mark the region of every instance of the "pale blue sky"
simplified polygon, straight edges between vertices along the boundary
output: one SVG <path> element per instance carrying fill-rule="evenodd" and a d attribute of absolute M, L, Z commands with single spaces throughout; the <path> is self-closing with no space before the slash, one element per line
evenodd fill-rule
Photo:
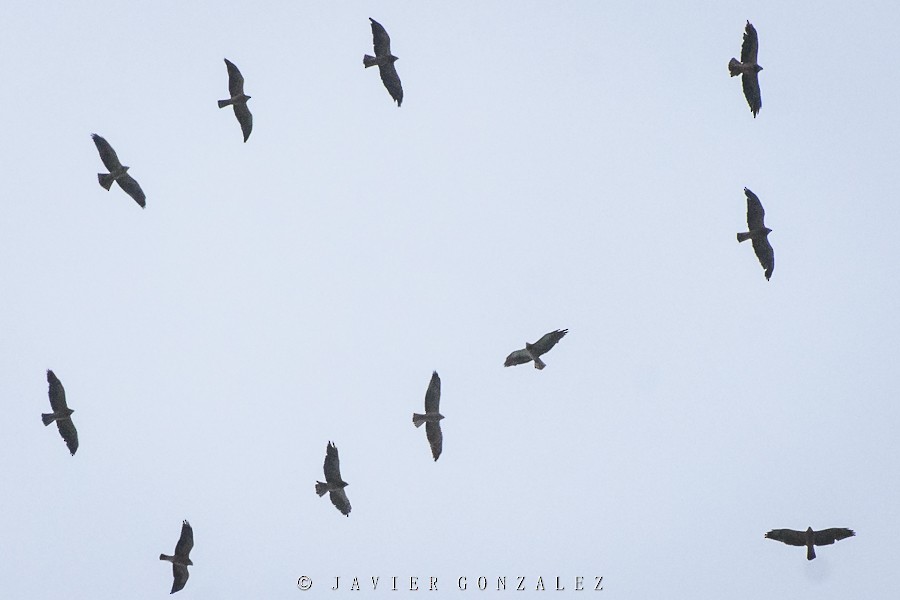
<path fill-rule="evenodd" d="M 298 598 L 297 577 L 312 576 L 315 598 L 337 577 L 439 577 L 440 597 L 496 596 L 470 589 L 476 577 L 603 577 L 606 595 L 621 598 L 896 598 L 895 552 L 899 521 L 897 257 L 898 84 L 892 67 L 900 16 L 896 3 L 761 3 L 510 2 L 165 3 L 15 4 L 5 11 L 0 63 L 4 76 L 0 240 L 3 422 L 0 426 L 0 588 L 6 598 L 162 598 L 171 587 L 171 569 L 157 555 L 172 552 L 183 518 L 195 527 L 192 576 L 178 598 Z M 759 30 L 763 108 L 754 120 L 726 62 L 738 54 L 747 18 Z M 736 232 L 745 229 L 745 185 L 762 199 L 777 261 L 771 282 Z M 51 367 L 64 383 L 82 444 L 74 458 L 38 414 L 49 409 L 44 371 Z M 399 110 L 361 55 L 372 50 L 369 16 L 388 30 L 406 96 Z M 95 179 L 103 167 L 89 134 L 104 135 L 148 195 L 144 211 L 117 187 L 106 193 Z M 805 551 L 763 539 L 769 528 L 852 527 L 858 534 L 805 559 Z M 314 492 L 329 439 L 338 446 L 354 512 L 346 519 Z M 434 464 L 423 431 L 412 426 L 433 369 L 441 374 L 444 453 Z M 227 94 L 226 56 L 243 71 L 255 129 L 245 145 L 232 111 L 215 107 Z M 570 332 L 545 358 L 547 369 L 501 367 L 506 354 L 558 327 Z M 459 576 L 469 577 L 468 592 L 452 592 Z"/>

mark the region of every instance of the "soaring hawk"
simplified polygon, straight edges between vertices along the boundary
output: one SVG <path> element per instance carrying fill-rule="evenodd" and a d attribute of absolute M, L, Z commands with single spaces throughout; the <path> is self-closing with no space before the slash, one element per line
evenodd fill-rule
<path fill-rule="evenodd" d="M 398 57 L 391 54 L 390 43 L 390 38 L 383 26 L 370 17 L 375 56 L 364 55 L 363 63 L 366 68 L 377 65 L 384 85 L 399 107 L 402 103 L 403 93 L 401 82 L 394 65 Z"/>
<path fill-rule="evenodd" d="M 327 492 L 330 496 L 331 501 L 334 505 L 343 515 L 348 516 L 351 510 L 351 505 L 344 489 L 349 484 L 342 480 L 340 472 L 340 461 L 337 448 L 332 442 L 329 442 L 326 449 L 326 455 L 323 467 L 326 482 L 316 482 L 315 489 L 316 493 L 321 497 Z"/>
<path fill-rule="evenodd" d="M 844 539 L 848 537 L 855 536 L 855 532 L 847 528 L 831 528 L 819 531 L 815 531 L 810 527 L 805 532 L 789 529 L 774 529 L 765 534 L 765 538 L 771 539 L 795 546 L 807 546 L 807 560 L 812 560 L 817 557 L 813 546 L 832 545 L 835 541 Z"/>
<path fill-rule="evenodd" d="M 512 352 L 506 359 L 504 365 L 506 367 L 527 363 L 533 360 L 535 368 L 541 370 L 547 365 L 540 358 L 540 356 L 550 351 L 567 333 L 567 329 L 553 331 L 546 334 L 533 344 L 526 343 L 525 348 Z"/>
<path fill-rule="evenodd" d="M 49 384 L 49 398 L 53 413 L 42 413 L 42 420 L 45 426 L 55 421 L 60 433 L 73 457 L 78 447 L 78 440 L 77 431 L 70 416 L 75 411 L 67 406 L 64 387 L 52 370 L 47 370 L 47 380 Z"/>
<path fill-rule="evenodd" d="M 442 451 L 442 434 L 440 421 L 445 417 L 439 413 L 439 408 L 441 389 L 441 380 L 436 370 L 433 374 L 425 396 L 425 414 L 413 413 L 412 422 L 418 429 L 424 422 L 426 426 L 426 436 L 429 443 L 434 461 L 437 461 Z"/>
<path fill-rule="evenodd" d="M 747 20 L 744 34 L 740 61 L 734 58 L 729 61 L 728 67 L 731 77 L 741 75 L 743 91 L 752 113 L 755 118 L 762 105 L 758 77 L 758 72 L 764 69 L 757 63 L 758 45 L 758 38 L 757 33 L 753 25 Z"/>
<path fill-rule="evenodd" d="M 231 104 L 242 131 L 245 143 L 246 142 L 252 130 L 252 115 L 247 106 L 247 101 L 252 97 L 244 93 L 244 80 L 238 68 L 231 62 L 227 59 L 224 59 L 227 68 L 229 79 L 228 87 L 229 87 L 230 98 L 226 100 L 218 100 L 218 107 L 223 108 Z"/>

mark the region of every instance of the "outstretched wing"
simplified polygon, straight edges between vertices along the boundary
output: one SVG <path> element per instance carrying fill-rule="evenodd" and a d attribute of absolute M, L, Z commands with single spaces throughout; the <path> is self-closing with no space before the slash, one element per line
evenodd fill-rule
<path fill-rule="evenodd" d="M 753 249 L 760 263 L 765 270 L 765 276 L 768 281 L 770 279 L 774 269 L 774 251 L 767 237 L 752 238 Z"/>
<path fill-rule="evenodd" d="M 398 107 L 402 104 L 403 92 L 401 82 L 393 62 L 379 64 L 379 69 L 381 78 L 385 87 L 389 92 L 391 96 L 397 103 Z"/>
<path fill-rule="evenodd" d="M 193 547 L 194 543 L 192 527 L 187 520 L 184 519 L 180 536 L 175 548 L 175 555 L 181 557 L 188 557 Z"/>
<path fill-rule="evenodd" d="M 183 589 L 189 577 L 187 566 L 177 564 L 173 563 L 173 578 L 174 576 L 173 585 L 170 594 L 173 594 Z"/>
<path fill-rule="evenodd" d="M 504 363 L 504 367 L 507 367 L 522 364 L 529 362 L 533 359 L 531 354 L 525 349 L 520 349 L 509 354 Z"/>
<path fill-rule="evenodd" d="M 566 335 L 568 330 L 564 329 L 565 330 L 556 330 L 546 334 L 539 339 L 531 348 L 532 354 L 536 356 L 539 356 L 544 354 L 550 350 Z"/>
<path fill-rule="evenodd" d="M 763 228 L 765 212 L 759 199 L 752 191 L 745 187 L 744 190 L 747 200 L 747 220 L 748 226 L 751 231 Z"/>
<path fill-rule="evenodd" d="M 426 422 L 426 436 L 431 448 L 433 459 L 437 461 L 442 451 L 442 432 L 440 424 L 440 421 Z"/>
<path fill-rule="evenodd" d="M 372 18 L 370 18 L 373 37 L 374 52 L 378 57 L 390 55 L 390 38 L 383 26 Z"/>
<path fill-rule="evenodd" d="M 741 53 L 741 63 L 749 63 L 757 63 L 758 47 L 758 35 L 753 25 L 748 20 L 745 27 L 745 32 L 743 36 L 743 41 Z"/>
<path fill-rule="evenodd" d="M 78 440 L 77 431 L 71 418 L 59 419 L 56 420 L 57 426 L 61 436 L 65 442 L 70 452 L 70 454 L 74 456 L 78 447 Z"/>
<path fill-rule="evenodd" d="M 145 195 L 137 181 L 127 173 L 116 180 L 121 188 L 131 197 L 136 201 L 141 208 L 145 208 Z"/>
<path fill-rule="evenodd" d="M 244 139 L 244 142 L 246 142 L 252 130 L 252 124 L 253 120 L 252 115 L 248 107 L 246 102 L 240 102 L 233 105 L 235 115 L 241 127 Z"/>
<path fill-rule="evenodd" d="M 113 172 L 121 168 L 121 164 L 115 152 L 109 143 L 102 137 L 96 134 L 92 134 L 93 140 L 97 148 L 104 166 L 111 172 Z"/>
<path fill-rule="evenodd" d="M 426 392 L 425 401 L 425 409 L 426 413 L 439 413 L 439 407 L 441 388 L 441 382 L 438 373 L 434 371 L 428 388 Z"/>
<path fill-rule="evenodd" d="M 66 410 L 67 408 L 65 393 L 64 388 L 60 381 L 55 375 L 52 370 L 47 370 L 47 380 L 49 384 L 49 389 L 48 393 L 51 406 L 54 412 L 60 412 Z"/>
<path fill-rule="evenodd" d="M 325 479 L 329 483 L 336 483 L 342 481 L 340 470 L 340 462 L 337 447 L 330 441 L 327 446 L 326 455 L 323 467 Z M 332 501 L 334 501 L 334 496 L 332 493 Z"/>
<path fill-rule="evenodd" d="M 234 97 L 243 94 L 244 79 L 238 68 L 231 62 L 228 59 L 224 59 L 226 65 L 229 78 L 228 86 L 231 97 Z"/>
<path fill-rule="evenodd" d="M 855 532 L 853 530 L 846 528 L 831 528 L 814 532 L 814 545 L 829 545 L 838 540 L 844 539 L 848 537 L 855 536 Z"/>
<path fill-rule="evenodd" d="M 765 534 L 765 538 L 771 539 L 782 542 L 789 545 L 798 546 L 806 546 L 806 536 L 805 532 L 788 529 L 774 529 Z"/>
<path fill-rule="evenodd" d="M 744 72 L 742 75 L 742 85 L 744 94 L 752 113 L 755 118 L 761 107 L 761 95 L 758 78 L 758 73 L 754 71 L 752 72 Z"/>
<path fill-rule="evenodd" d="M 348 516 L 351 510 L 351 505 L 344 489 L 330 491 L 330 499 L 333 504 L 343 515 Z"/>

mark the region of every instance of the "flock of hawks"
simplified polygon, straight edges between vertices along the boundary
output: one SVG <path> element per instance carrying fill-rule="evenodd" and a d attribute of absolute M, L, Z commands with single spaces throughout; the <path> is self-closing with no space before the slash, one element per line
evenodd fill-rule
<path fill-rule="evenodd" d="M 727 66 L 731 76 L 741 75 L 744 95 L 755 118 L 762 106 L 758 75 L 762 68 L 757 62 L 758 36 L 752 24 L 748 21 L 745 28 L 740 61 L 732 57 Z M 364 54 L 363 67 L 377 66 L 384 85 L 399 108 L 403 98 L 402 86 L 394 64 L 398 58 L 391 53 L 389 36 L 382 25 L 370 18 L 375 56 Z M 739 243 L 749 239 L 769 281 L 774 268 L 774 253 L 767 237 L 771 230 L 764 225 L 764 210 L 759 199 L 751 190 L 744 188 L 747 201 L 747 220 L 749 231 L 736 234 Z M 137 181 L 128 174 L 129 166 L 123 166 L 110 144 L 101 136 L 93 134 L 93 138 L 103 163 L 110 173 L 98 174 L 99 184 L 109 191 L 114 181 L 143 208 L 146 197 Z M 52 370 L 48 370 L 49 398 L 53 413 L 41 414 L 44 426 L 54 422 L 73 457 L 78 447 L 77 431 L 71 417 L 74 411 L 67 406 L 64 387 Z M 425 413 L 413 413 L 412 420 L 416 428 L 424 424 L 433 459 L 437 461 L 441 454 L 443 438 L 440 423 L 444 416 L 439 413 L 441 382 L 438 373 L 434 371 L 425 395 Z M 831 544 L 856 533 L 848 528 L 831 528 L 815 532 L 811 527 L 804 531 L 777 528 L 766 533 L 764 537 L 795 546 L 807 546 L 807 560 L 816 558 L 814 546 Z M 329 441 L 323 466 L 325 482 L 316 482 L 315 491 L 320 497 L 328 493 L 333 504 L 343 515 L 349 516 L 351 506 L 345 490 L 348 484 L 341 478 L 338 448 Z M 252 115 L 246 104 L 251 97 L 244 93 L 244 79 L 236 65 L 225 59 L 229 80 L 230 99 L 217 101 L 219 108 L 232 106 L 246 142 L 252 132 Z M 160 554 L 160 560 L 172 562 L 174 579 L 170 594 L 182 590 L 189 576 L 187 567 L 193 564 L 189 556 L 193 543 L 193 532 L 189 522 L 185 520 L 173 555 Z M 546 365 L 540 357 L 551 350 L 569 331 L 564 329 L 548 333 L 533 344 L 526 343 L 525 348 L 511 352 L 504 362 L 505 367 L 533 362 L 536 369 L 543 369 Z"/>

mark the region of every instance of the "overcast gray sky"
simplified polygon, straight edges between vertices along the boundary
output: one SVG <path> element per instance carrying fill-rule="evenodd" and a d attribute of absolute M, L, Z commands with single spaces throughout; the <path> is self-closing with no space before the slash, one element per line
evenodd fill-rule
<path fill-rule="evenodd" d="M 604 577 L 604 594 L 620 598 L 897 598 L 896 540 L 900 531 L 897 370 L 898 85 L 893 64 L 900 13 L 897 2 L 554 2 L 128 3 L 99 2 L 8 5 L 0 45 L 4 126 L 0 252 L 3 420 L 0 424 L 0 587 L 5 598 L 162 598 L 171 588 L 171 567 L 156 558 L 173 550 L 184 518 L 195 528 L 194 568 L 181 598 L 344 597 L 325 588 L 349 578 L 438 578 L 439 597 L 501 597 L 474 589 L 476 577 L 525 576 L 527 588 L 560 575 L 571 595 L 575 577 Z M 759 30 L 763 109 L 755 120 L 726 64 L 739 51 L 746 19 Z M 746 226 L 745 185 L 761 197 L 777 260 L 767 283 L 749 244 L 734 239 Z M 369 16 L 388 30 L 406 98 L 398 109 L 362 55 L 373 52 Z M 143 211 L 117 186 L 105 192 L 95 178 L 104 169 L 89 134 L 104 135 L 147 193 Z M 423 430 L 412 427 L 433 369 L 443 378 L 444 454 L 433 463 Z M 54 426 L 44 428 L 48 367 L 63 381 L 82 445 L 71 458 Z M 764 539 L 766 530 L 853 527 L 858 536 L 824 548 L 808 563 L 803 550 Z M 314 492 L 329 439 L 338 446 L 353 512 L 347 519 Z M 245 145 L 232 111 L 215 107 L 227 94 L 226 56 L 243 71 L 255 129 Z M 558 327 L 570 332 L 545 358 L 547 369 L 501 367 L 506 354 Z M 312 577 L 313 591 L 296 589 L 302 575 Z"/>

